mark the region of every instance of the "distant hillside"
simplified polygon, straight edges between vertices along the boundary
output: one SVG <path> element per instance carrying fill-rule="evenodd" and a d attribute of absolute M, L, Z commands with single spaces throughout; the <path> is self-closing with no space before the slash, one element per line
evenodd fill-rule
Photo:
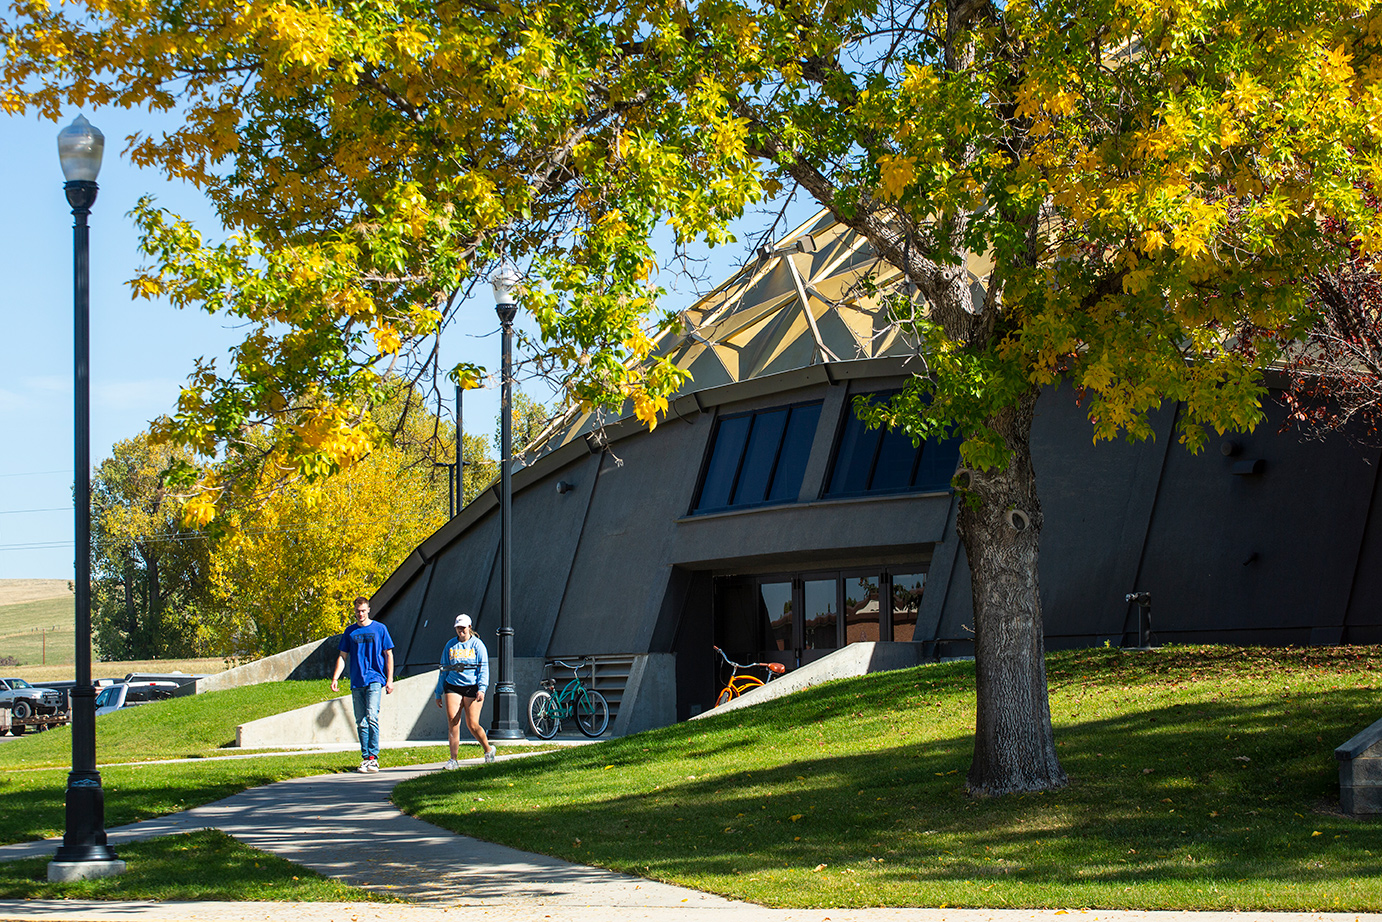
<path fill-rule="evenodd" d="M 0 579 L 0 606 L 27 602 L 47 600 L 73 596 L 69 581 L 57 579 Z"/>
<path fill-rule="evenodd" d="M 0 593 L 13 589 L 15 584 L 27 584 L 20 592 L 0 595 L 0 660 L 10 664 L 9 671 L 13 675 L 13 664 L 60 666 L 67 672 L 74 659 L 74 596 L 66 590 L 66 581 L 58 580 L 0 580 Z M 36 596 L 34 584 L 57 585 L 61 590 L 61 595 Z M 16 594 L 27 595 L 25 601 L 6 601 Z"/>

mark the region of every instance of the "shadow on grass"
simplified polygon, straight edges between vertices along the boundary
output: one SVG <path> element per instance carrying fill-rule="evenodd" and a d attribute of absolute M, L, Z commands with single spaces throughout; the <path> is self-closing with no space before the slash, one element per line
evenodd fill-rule
<path fill-rule="evenodd" d="M 1072 784 L 1059 792 L 984 800 L 968 798 L 963 785 L 972 750 L 972 666 L 962 665 L 888 673 L 824 686 L 781 701 L 590 747 L 512 763 L 502 775 L 467 777 L 463 796 L 445 776 L 424 777 L 400 785 L 393 796 L 405 810 L 438 825 L 534 851 L 692 884 L 785 871 L 844 866 L 866 870 L 874 888 L 905 890 L 927 882 L 1018 881 L 1057 887 L 1141 885 L 1163 888 L 1182 882 L 1324 884 L 1376 877 L 1382 852 L 1382 824 L 1337 815 L 1337 769 L 1332 749 L 1375 718 L 1378 699 L 1375 689 L 1312 684 L 1293 675 L 1282 688 L 1269 677 L 1253 686 L 1197 684 L 1180 657 L 1132 662 L 1123 676 L 1089 675 L 1117 660 L 1117 651 L 1053 669 L 1058 747 Z M 1193 670 L 1217 668 L 1192 660 Z M 896 745 L 903 734 L 918 741 Z"/>

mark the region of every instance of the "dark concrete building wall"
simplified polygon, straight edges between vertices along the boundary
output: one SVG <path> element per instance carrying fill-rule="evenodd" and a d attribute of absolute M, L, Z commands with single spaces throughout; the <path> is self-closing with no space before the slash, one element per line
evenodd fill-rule
<path fill-rule="evenodd" d="M 1125 628 L 1136 632 L 1133 622 L 1124 623 L 1129 609 L 1125 595 L 1136 590 L 1141 551 L 1147 535 L 1168 446 L 1174 443 L 1172 407 L 1165 407 L 1151 416 L 1154 439 L 1139 443 L 1093 441 L 1091 424 L 1068 388 L 1050 390 L 1039 402 L 1033 433 L 1033 455 L 1044 520 L 1040 553 L 1040 585 L 1049 647 L 1122 642 Z"/>
<path fill-rule="evenodd" d="M 906 367 L 895 359 L 805 367 L 681 397 L 654 432 L 627 421 L 577 439 L 515 474 L 514 623 L 517 656 L 676 652 L 679 715 L 713 697 L 714 580 L 733 576 L 886 566 L 907 572 L 929 566 L 916 636 L 940 654 L 966 654 L 972 634 L 970 575 L 955 530 L 955 498 L 946 492 L 822 499 L 851 395 L 896 387 Z M 1176 443 L 1174 406 L 1153 416 L 1154 440 L 1094 444 L 1086 415 L 1069 390 L 1051 390 L 1039 402 L 1032 443 L 1044 518 L 1040 579 L 1049 647 L 1128 642 L 1137 635 L 1127 592 L 1151 591 L 1157 640 L 1272 643 L 1373 642 L 1382 638 L 1382 516 L 1377 503 L 1379 454 L 1338 438 L 1314 443 L 1279 431 L 1279 410 L 1254 433 L 1217 440 L 1195 456 Z M 498 623 L 497 503 L 491 490 L 430 539 L 376 596 L 376 609 L 406 651 L 400 659 L 411 670 L 430 668 L 458 610 L 478 614 L 478 633 L 489 642 Z M 718 416 L 818 400 L 823 407 L 797 503 L 690 514 Z M 1232 441 L 1232 454 L 1221 454 L 1219 441 Z"/>
<path fill-rule="evenodd" d="M 602 455 L 594 484 L 594 497 L 585 522 L 556 624 L 545 652 L 552 654 L 647 652 L 671 574 L 671 548 L 675 539 L 679 514 L 689 505 L 712 422 L 710 415 L 697 413 L 684 419 L 668 419 L 653 432 L 624 438 Z"/>
<path fill-rule="evenodd" d="M 1153 625 L 1162 641 L 1297 644 L 1338 641 L 1339 636 L 1314 636 L 1315 626 L 1342 625 L 1356 569 L 1367 564 L 1360 554 L 1376 481 L 1378 454 L 1339 437 L 1305 442 L 1295 433 L 1278 433 L 1283 414 L 1279 405 L 1269 403 L 1267 420 L 1251 434 L 1235 434 L 1214 442 L 1196 456 L 1177 445 L 1169 451 L 1145 548 L 1140 583 L 1153 592 Z"/>

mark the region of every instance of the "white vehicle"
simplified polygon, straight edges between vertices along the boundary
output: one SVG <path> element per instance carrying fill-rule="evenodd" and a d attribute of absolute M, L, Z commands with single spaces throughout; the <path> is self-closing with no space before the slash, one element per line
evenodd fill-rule
<path fill-rule="evenodd" d="M 144 681 L 140 682 L 112 684 L 100 690 L 95 700 L 95 712 L 97 716 L 117 711 L 123 708 L 173 697 L 178 687 L 178 683 L 161 681 Z"/>

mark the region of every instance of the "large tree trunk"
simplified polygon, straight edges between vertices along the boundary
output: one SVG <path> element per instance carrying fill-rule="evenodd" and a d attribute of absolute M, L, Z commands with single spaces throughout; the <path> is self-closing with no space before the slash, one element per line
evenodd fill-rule
<path fill-rule="evenodd" d="M 1053 789 L 1068 783 L 1056 756 L 1049 708 L 1037 570 L 1041 517 L 1030 453 L 1030 431 L 1037 392 L 1034 388 L 1015 406 L 987 421 L 1006 441 L 1012 453 L 1007 469 L 971 474 L 968 501 L 961 501 L 957 525 L 971 568 L 977 683 L 977 711 L 974 759 L 967 779 L 971 794 L 992 795 Z"/>

